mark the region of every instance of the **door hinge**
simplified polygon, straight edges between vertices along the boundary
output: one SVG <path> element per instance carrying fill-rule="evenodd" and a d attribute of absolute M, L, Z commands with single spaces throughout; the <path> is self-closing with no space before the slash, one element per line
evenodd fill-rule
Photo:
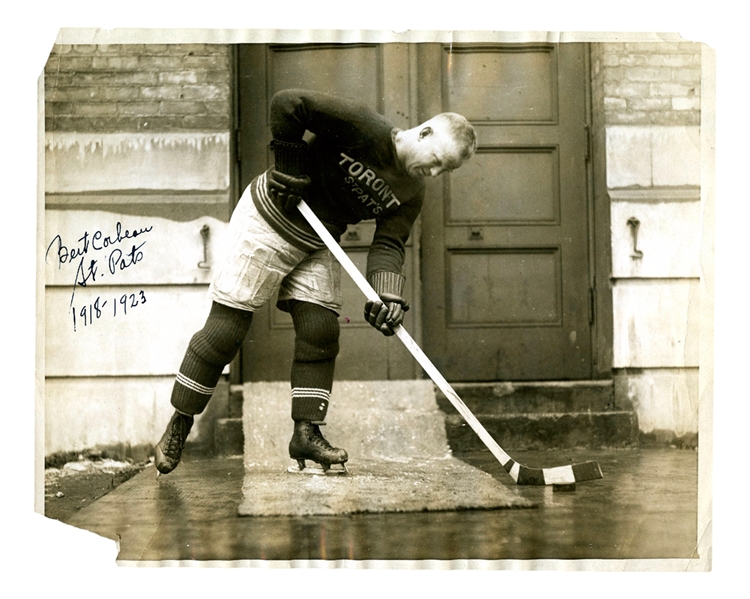
<path fill-rule="evenodd" d="M 595 288 L 591 287 L 589 290 L 589 323 L 590 325 L 594 324 L 595 318 L 595 309 L 596 299 Z"/>
<path fill-rule="evenodd" d="M 585 125 L 585 160 L 590 162 L 592 154 L 592 144 L 591 129 L 590 125 Z"/>
<path fill-rule="evenodd" d="M 242 139 L 242 132 L 240 128 L 236 128 L 235 131 L 235 159 L 237 163 L 240 163 L 242 159 L 242 147 L 241 143 Z"/>

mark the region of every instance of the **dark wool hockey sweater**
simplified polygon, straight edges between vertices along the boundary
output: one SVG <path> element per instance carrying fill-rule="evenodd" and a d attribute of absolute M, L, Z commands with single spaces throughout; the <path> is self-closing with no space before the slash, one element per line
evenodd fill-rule
<path fill-rule="evenodd" d="M 422 179 L 408 176 L 396 155 L 394 137 L 398 129 L 386 118 L 360 103 L 315 92 L 300 90 L 288 90 L 277 93 L 271 100 L 270 123 L 274 139 L 291 142 L 301 142 L 306 129 L 316 136 L 308 148 L 307 168 L 312 184 L 307 202 L 336 239 L 340 239 L 347 226 L 368 219 L 376 218 L 376 229 L 368 256 L 367 275 L 380 270 L 401 273 L 404 257 L 404 247 L 413 224 L 421 209 L 424 196 L 424 183 Z M 311 251 L 326 247 L 298 210 L 289 215 L 267 194 L 265 172 L 251 183 L 252 197 L 259 211 L 274 229 L 289 242 L 301 249 Z"/>

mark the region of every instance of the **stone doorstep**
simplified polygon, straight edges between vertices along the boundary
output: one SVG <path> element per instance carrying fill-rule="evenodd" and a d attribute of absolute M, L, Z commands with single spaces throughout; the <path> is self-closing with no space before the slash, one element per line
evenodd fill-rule
<path fill-rule="evenodd" d="M 503 449 L 510 451 L 585 448 L 589 449 L 610 448 L 636 448 L 639 442 L 637 419 L 634 412 L 604 412 L 535 414 L 474 414 L 484 427 Z M 451 450 L 455 453 L 479 451 L 485 448 L 484 444 L 459 414 L 446 415 L 446 430 Z"/>
<path fill-rule="evenodd" d="M 239 384 L 231 384 L 229 390 L 228 407 L 227 414 L 229 418 L 242 418 L 242 407 L 244 399 L 243 385 Z"/>
<path fill-rule="evenodd" d="M 631 404 L 615 405 L 613 381 L 565 381 L 561 382 L 473 383 L 457 383 L 452 385 L 466 405 L 503 448 L 511 450 L 584 447 L 589 448 L 628 448 L 637 446 L 639 436 L 636 416 Z M 446 432 L 451 449 L 456 453 L 484 450 L 484 444 L 458 413 L 447 398 L 436 387 L 435 391 L 438 406 L 445 415 Z M 216 426 L 215 448 L 218 455 L 242 455 L 244 450 L 244 437 L 239 409 L 235 408 L 230 412 L 230 418 L 218 419 Z M 242 388 L 234 385 L 232 389 L 235 404 L 239 403 Z"/>
<path fill-rule="evenodd" d="M 244 435 L 242 419 L 242 405 L 244 400 L 243 393 L 243 385 L 230 384 L 229 389 L 227 408 L 227 418 L 218 418 L 215 424 L 214 435 L 214 446 L 216 455 L 225 456 L 235 456 L 242 455 L 244 450 Z"/>
<path fill-rule="evenodd" d="M 215 427 L 215 433 L 214 446 L 216 455 L 225 456 L 233 456 L 242 455 L 244 451 L 244 435 L 242 418 L 224 418 L 217 420 Z"/>
<path fill-rule="evenodd" d="M 432 383 L 427 380 L 334 381 L 331 399 L 332 408 L 328 413 L 323 434 L 333 446 L 345 448 L 352 460 L 401 460 L 416 457 L 445 457 L 451 454 L 445 430 L 445 414 L 438 408 Z M 245 437 L 244 455 L 248 464 L 266 467 L 281 465 L 286 468 L 289 464 L 288 443 L 293 431 L 293 424 L 290 418 L 289 382 L 256 382 L 245 384 L 245 400 L 243 408 L 243 418 Z"/>
<path fill-rule="evenodd" d="M 600 381 L 518 382 L 456 383 L 451 385 L 462 400 L 475 415 L 484 414 L 541 413 L 539 414 L 588 412 L 633 411 L 633 405 L 623 399 L 616 405 L 613 380 Z M 445 412 L 450 414 L 454 410 L 449 400 L 436 388 L 436 394 L 439 406 Z"/>
<path fill-rule="evenodd" d="M 613 380 L 600 381 L 520 382 L 494 383 L 457 383 L 452 386 L 467 406 L 503 449 L 520 450 L 575 448 L 628 448 L 638 446 L 639 433 L 636 415 L 632 405 L 626 401 L 615 402 Z M 484 448 L 484 444 L 465 422 L 450 402 L 440 391 L 436 390 L 438 404 L 446 416 L 446 429 L 451 449 L 455 452 L 477 451 Z"/>

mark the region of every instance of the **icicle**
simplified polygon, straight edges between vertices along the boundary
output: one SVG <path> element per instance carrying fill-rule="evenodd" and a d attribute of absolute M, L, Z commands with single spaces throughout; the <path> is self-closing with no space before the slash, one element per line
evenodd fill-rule
<path fill-rule="evenodd" d="M 201 152 L 213 145 L 228 145 L 228 133 L 203 133 L 183 132 L 167 134 L 163 133 L 152 134 L 134 133 L 112 133 L 86 134 L 74 132 L 47 132 L 45 140 L 45 150 L 50 151 L 77 152 L 79 160 L 84 161 L 87 155 L 93 155 L 99 153 L 105 158 L 111 155 L 119 155 L 127 151 L 151 151 L 155 149 L 173 149 L 183 146 Z"/>

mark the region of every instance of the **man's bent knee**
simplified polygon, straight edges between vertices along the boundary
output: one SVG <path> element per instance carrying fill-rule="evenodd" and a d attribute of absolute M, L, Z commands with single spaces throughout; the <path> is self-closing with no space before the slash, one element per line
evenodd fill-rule
<path fill-rule="evenodd" d="M 204 360 L 211 364 L 222 367 L 232 361 L 241 346 L 249 328 L 252 318 L 252 313 L 224 306 L 214 303 L 208 318 L 203 328 L 192 336 L 189 347 Z"/>
<path fill-rule="evenodd" d="M 339 354 L 339 335 L 340 331 L 338 319 L 334 312 L 320 305 L 298 301 L 293 304 L 291 310 L 296 335 L 295 340 L 295 361 L 311 362 L 328 360 L 332 360 Z"/>

